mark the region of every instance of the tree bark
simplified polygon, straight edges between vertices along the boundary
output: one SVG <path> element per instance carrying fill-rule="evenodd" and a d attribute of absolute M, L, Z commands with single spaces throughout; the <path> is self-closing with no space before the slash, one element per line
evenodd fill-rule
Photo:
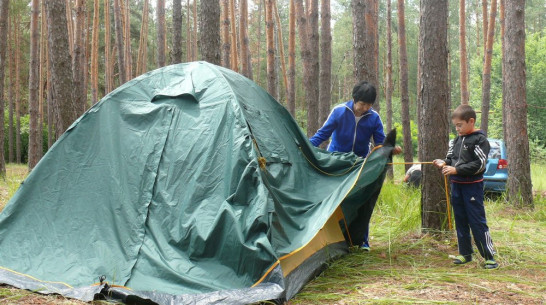
<path fill-rule="evenodd" d="M 31 7 L 30 38 L 30 51 L 29 74 L 29 94 L 28 98 L 29 110 L 29 122 L 28 157 L 28 166 L 29 170 L 32 170 L 38 162 L 40 158 L 38 136 L 39 138 L 39 71 L 39 49 L 40 35 L 38 27 L 39 13 L 39 0 L 31 0 Z M 3 106 L 1 112 L 3 112 Z"/>
<path fill-rule="evenodd" d="M 75 55 L 74 54 L 74 21 L 72 13 L 72 0 L 67 0 L 65 1 L 66 5 L 66 18 L 67 22 L 68 38 L 69 48 L 71 56 Z"/>
<path fill-rule="evenodd" d="M 202 0 L 200 4 L 200 12 L 199 33 L 200 37 L 199 42 L 199 46 L 203 60 L 207 61 L 213 64 L 220 65 L 221 61 L 220 52 L 221 48 L 220 27 L 220 6 L 218 0 Z"/>
<path fill-rule="evenodd" d="M 262 59 L 261 52 L 261 48 L 262 34 L 261 30 L 262 22 L 262 12 L 266 10 L 264 8 L 263 10 L 265 0 L 258 0 L 259 3 L 258 8 L 257 29 L 258 27 L 257 40 L 257 55 L 258 53 L 257 60 L 257 76 L 256 80 L 259 85 L 261 81 L 261 57 Z"/>
<path fill-rule="evenodd" d="M 173 43 L 172 60 L 173 64 L 182 63 L 182 18 L 183 20 L 182 11 L 182 0 L 173 0 Z"/>
<path fill-rule="evenodd" d="M 52 80 L 52 99 L 56 102 L 55 106 L 56 118 L 55 122 L 57 139 L 58 139 L 77 117 L 76 105 L 73 104 L 74 98 L 72 93 L 74 88 L 72 76 L 72 70 L 68 45 L 64 0 L 48 0 L 47 4 L 48 38 L 50 65 Z"/>
<path fill-rule="evenodd" d="M 354 73 L 355 81 L 358 82 L 365 80 L 374 85 L 377 89 L 379 88 L 378 67 L 378 58 L 377 49 L 378 43 L 377 38 L 377 31 L 378 13 L 376 10 L 378 4 L 377 0 L 352 0 L 353 31 L 354 65 Z M 373 108 L 378 111 L 380 110 L 379 99 L 379 93 Z"/>
<path fill-rule="evenodd" d="M 139 75 L 143 74 L 147 72 L 147 45 L 148 37 L 149 9 L 149 5 L 148 0 L 144 0 L 143 10 L 142 15 L 142 19 L 140 35 L 139 44 L 139 49 L 137 59 L 137 67 L 136 74 Z M 181 56 L 180 59 L 181 61 Z"/>
<path fill-rule="evenodd" d="M 130 5 L 129 0 L 120 0 L 122 1 L 126 1 L 124 8 L 125 13 L 124 14 L 124 37 L 125 41 L 124 45 L 125 49 L 124 48 L 125 56 L 125 65 L 127 81 L 133 78 L 132 67 L 132 57 L 131 42 L 130 19 Z M 164 19 L 164 14 L 163 17 Z"/>
<path fill-rule="evenodd" d="M 391 0 L 387 0 L 387 23 L 386 27 L 387 31 L 387 49 L 386 72 L 386 85 L 385 92 L 387 117 L 386 118 L 386 126 L 388 132 L 392 129 L 392 95 L 393 91 L 392 68 L 392 26 L 391 28 L 392 17 Z"/>
<path fill-rule="evenodd" d="M 230 0 L 222 0 L 222 8 L 223 6 L 222 15 L 222 21 L 223 25 L 222 29 L 223 35 L 223 66 L 227 68 L 231 68 L 231 47 L 230 24 L 229 9 L 230 5 L 229 4 Z"/>
<path fill-rule="evenodd" d="M 485 58 L 486 51 L 487 45 L 486 40 L 487 42 L 488 32 L 488 0 L 482 0 L 482 7 L 483 27 L 482 26 L 483 33 L 483 52 Z"/>
<path fill-rule="evenodd" d="M 447 43 L 447 29 L 448 7 L 447 0 L 422 0 L 420 7 L 420 37 L 419 60 L 422 91 L 421 98 L 421 118 L 427 118 L 420 121 L 420 137 L 419 141 L 422 160 L 431 160 L 445 156 L 448 146 L 448 73 L 447 60 L 448 56 Z M 446 210 L 444 190 L 440 187 L 444 178 L 437 169 L 429 166 L 424 166 L 423 171 L 421 204 L 422 210 L 422 231 L 437 231 L 445 228 Z"/>
<path fill-rule="evenodd" d="M 40 49 L 39 87 L 39 120 L 38 124 L 39 128 L 38 143 L 40 158 L 43 156 L 43 142 L 44 112 L 44 101 L 46 96 L 47 76 L 47 30 L 46 13 L 45 4 L 43 0 L 40 6 L 41 10 Z"/>
<path fill-rule="evenodd" d="M 326 121 L 330 112 L 331 100 L 332 74 L 331 76 L 332 54 L 332 46 L 331 23 L 330 4 L 330 0 L 322 0 L 321 5 L 321 27 L 320 48 L 321 52 L 320 65 L 320 74 L 319 85 L 321 89 L 319 92 L 319 124 Z"/>
<path fill-rule="evenodd" d="M 92 38 L 92 42 L 91 47 L 92 47 L 91 58 L 91 81 L 92 103 L 94 106 L 98 101 L 98 66 L 99 62 L 98 58 L 99 46 L 99 19 L 100 11 L 99 0 L 94 0 L 93 26 Z"/>
<path fill-rule="evenodd" d="M 277 39 L 278 43 L 279 55 L 281 63 L 281 69 L 284 83 L 285 87 L 285 95 L 288 96 L 288 81 L 286 63 L 284 49 L 284 41 L 282 33 L 282 26 L 276 0 L 273 0 L 273 7 L 277 32 Z"/>
<path fill-rule="evenodd" d="M 128 80 L 126 74 L 126 69 L 124 49 L 124 43 L 123 32 L 121 11 L 120 0 L 114 0 L 114 9 L 115 35 L 115 41 L 117 50 L 118 58 L 118 71 L 119 75 L 120 85 L 125 83 Z"/>
<path fill-rule="evenodd" d="M 72 69 L 74 88 L 73 90 L 74 102 L 76 106 L 76 110 L 78 114 L 82 114 L 84 110 L 87 93 L 84 84 L 84 75 L 85 55 L 85 42 L 84 37 L 85 15 L 85 0 L 77 0 L 75 9 L 76 13 L 76 26 L 74 34 L 74 46 L 72 58 Z"/>
<path fill-rule="evenodd" d="M 413 149 L 411 135 L 410 119 L 409 108 L 408 69 L 407 54 L 406 41 L 405 18 L 404 0 L 398 0 L 398 39 L 399 43 L 400 83 L 401 107 L 401 114 L 403 131 L 404 151 L 404 161 L 407 163 L 413 162 Z M 407 171 L 411 165 L 406 163 L 405 170 Z"/>
<path fill-rule="evenodd" d="M 239 70 L 239 67 L 237 41 L 237 34 L 235 14 L 236 7 L 235 6 L 235 2 L 234 0 L 230 0 L 229 3 L 229 8 L 231 23 L 230 22 L 231 30 L 231 50 L 232 48 L 231 57 L 231 69 L 236 72 L 240 71 Z"/>
<path fill-rule="evenodd" d="M 319 10 L 319 0 L 309 0 L 309 5 L 308 10 L 309 14 L 308 31 L 308 45 L 309 51 L 308 78 L 304 82 L 306 90 L 307 114 L 307 133 L 310 138 L 321 127 L 321 122 L 319 122 L 320 94 L 321 89 L 328 90 L 328 88 L 321 88 L 318 86 L 320 78 L 319 53 L 319 28 L 318 24 Z"/>
<path fill-rule="evenodd" d="M 392 95 L 393 91 L 392 68 L 392 29 L 391 25 L 392 21 L 392 17 L 391 0 L 387 0 L 387 19 L 386 24 L 387 46 L 387 54 L 385 72 L 385 88 L 386 114 L 386 127 L 387 131 L 392 130 Z M 387 170 L 387 176 L 389 179 L 393 179 L 393 166 L 389 166 Z"/>
<path fill-rule="evenodd" d="M 197 60 L 198 56 L 198 46 L 199 42 L 198 29 L 197 18 L 198 20 L 197 7 L 197 0 L 193 0 L 193 35 L 192 35 L 194 42 L 193 40 L 192 49 L 192 61 L 193 61 Z"/>
<path fill-rule="evenodd" d="M 14 24 L 13 28 L 15 37 L 15 46 L 14 50 L 15 54 L 15 115 L 16 124 L 15 129 L 15 142 L 16 146 L 15 150 L 16 154 L 16 162 L 21 165 L 22 161 L 22 145 L 21 136 L 20 107 L 21 103 L 20 94 L 20 75 L 21 65 L 20 61 L 21 53 L 20 32 L 19 28 L 20 20 L 20 16 L 14 18 Z"/>
<path fill-rule="evenodd" d="M 4 178 L 6 174 L 4 150 L 4 105 L 6 104 L 4 98 L 4 76 L 7 59 L 7 40 L 9 28 L 8 24 L 9 8 L 9 1 L 7 0 L 5 1 L 0 1 L 0 149 L 0 176 Z"/>
<path fill-rule="evenodd" d="M 517 206 L 533 206 L 532 186 L 530 172 L 529 145 L 527 127 L 527 114 L 525 60 L 525 0 L 506 1 L 505 16 L 504 50 L 503 65 L 505 69 L 503 73 L 503 108 L 510 110 L 505 112 L 506 118 L 504 126 L 505 131 L 508 160 L 508 171 L 507 192 L 509 202 Z"/>
<path fill-rule="evenodd" d="M 494 39 L 495 21 L 497 5 L 497 0 L 492 0 L 491 2 L 490 15 L 488 25 L 489 29 L 487 39 L 487 44 L 484 63 L 482 81 L 482 95 L 481 120 L 480 129 L 484 131 L 487 135 L 488 129 L 488 121 L 490 105 L 491 74 L 491 68 L 492 52 Z"/>
<path fill-rule="evenodd" d="M 15 58 L 15 42 L 16 38 L 15 29 L 15 22 L 8 17 L 9 39 L 9 74 L 10 84 L 8 90 L 9 109 L 8 120 L 8 162 L 12 163 L 15 161 L 14 146 L 14 132 L 13 119 L 15 103 L 14 99 L 15 97 L 14 91 L 15 87 L 15 77 L 16 71 Z M 6 4 L 9 2 L 5 2 Z"/>
<path fill-rule="evenodd" d="M 165 20 L 165 0 L 157 0 L 156 8 L 157 16 L 157 66 L 162 67 L 166 65 L 165 52 L 166 34 L 165 29 L 166 25 Z"/>
<path fill-rule="evenodd" d="M 107 94 L 113 90 L 113 77 L 112 68 L 110 64 L 111 59 L 111 41 L 110 12 L 110 0 L 104 0 L 104 8 L 105 30 L 104 40 L 105 40 L 104 58 L 105 88 L 105 94 Z"/>
<path fill-rule="evenodd" d="M 274 35 L 273 8 L 273 0 L 265 0 L 266 2 L 265 10 L 266 10 L 265 18 L 266 26 L 266 36 L 267 58 L 267 86 L 269 94 L 278 100 L 277 91 L 277 76 L 275 72 L 275 58 Z"/>
<path fill-rule="evenodd" d="M 193 42 L 191 32 L 192 34 L 190 20 L 191 11 L 190 2 L 191 1 L 187 0 L 186 8 L 187 12 L 186 25 L 186 35 L 187 39 L 186 48 L 186 61 L 189 62 L 192 60 L 192 50 L 193 50 L 192 46 Z"/>
<path fill-rule="evenodd" d="M 288 77 L 288 81 L 287 92 L 288 90 L 287 101 L 288 109 L 292 116 L 296 118 L 295 87 L 295 79 L 296 75 L 295 66 L 295 42 L 296 20 L 295 4 L 295 0 L 289 0 L 289 44 Z"/>
<path fill-rule="evenodd" d="M 248 32 L 248 0 L 240 0 L 239 7 L 240 5 L 240 14 L 239 35 L 241 50 L 241 62 L 242 74 L 248 78 L 252 80 L 252 70 L 249 41 Z"/>
<path fill-rule="evenodd" d="M 466 10 L 465 0 L 459 0 L 459 26 L 460 66 L 460 80 L 461 100 L 461 104 L 469 104 L 468 78 L 468 66 L 467 59 L 466 36 L 466 17 L 465 8 Z"/>

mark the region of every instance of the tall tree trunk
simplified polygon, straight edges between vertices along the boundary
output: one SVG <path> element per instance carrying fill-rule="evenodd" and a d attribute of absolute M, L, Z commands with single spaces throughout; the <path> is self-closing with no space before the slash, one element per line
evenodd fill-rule
<path fill-rule="evenodd" d="M 98 56 L 99 48 L 99 26 L 100 4 L 100 0 L 94 0 L 93 26 L 92 38 L 92 42 L 91 47 L 92 47 L 91 60 L 91 81 L 92 103 L 93 105 L 98 102 L 99 95 L 98 90 L 98 70 L 99 60 Z"/>
<path fill-rule="evenodd" d="M 173 0 L 173 39 L 172 60 L 173 64 L 180 63 L 182 62 L 182 21 L 183 17 L 182 12 L 182 0 Z"/>
<path fill-rule="evenodd" d="M 306 89 L 307 113 L 307 131 L 309 138 L 320 128 L 321 124 L 319 121 L 319 102 L 321 89 L 328 90 L 328 88 L 321 88 L 315 85 L 319 83 L 320 76 L 319 55 L 319 29 L 318 25 L 319 15 L 319 0 L 309 0 L 309 5 L 308 10 L 309 14 L 308 31 L 309 63 L 308 68 L 309 70 L 308 79 L 304 81 Z"/>
<path fill-rule="evenodd" d="M 105 88 L 105 95 L 113 90 L 113 72 L 112 74 L 113 69 L 110 64 L 111 58 L 111 34 L 110 17 L 111 19 L 110 10 L 110 0 L 104 0 L 104 5 L 105 33 L 104 37 L 105 43 L 104 56 Z"/>
<path fill-rule="evenodd" d="M 6 174 L 4 150 L 4 109 L 5 105 L 4 86 L 4 76 L 7 59 L 7 40 L 9 28 L 8 24 L 9 8 L 9 1 L 7 0 L 5 1 L 0 1 L 0 149 L 0 176 L 4 178 Z"/>
<path fill-rule="evenodd" d="M 229 6 L 230 0 L 222 0 L 222 4 L 223 8 L 222 13 L 223 25 L 222 30 L 223 28 L 223 66 L 227 68 L 231 68 L 231 44 L 230 27 Z"/>
<path fill-rule="evenodd" d="M 29 125 L 28 160 L 28 164 L 29 170 L 32 170 L 38 162 L 40 158 L 38 136 L 39 138 L 39 65 L 39 49 L 40 35 L 38 27 L 39 13 L 39 0 L 31 0 L 31 7 L 30 38 L 30 51 L 29 74 L 29 95 L 28 99 L 29 107 Z M 3 106 L 1 112 L 3 112 Z"/>
<path fill-rule="evenodd" d="M 16 125 L 15 127 L 16 161 L 18 164 L 22 163 L 22 144 L 21 140 L 20 107 L 21 102 L 20 97 L 20 69 L 21 71 L 20 57 L 21 49 L 19 23 L 20 25 L 20 16 L 16 16 L 18 17 L 14 17 L 14 24 L 13 28 L 15 40 L 14 56 L 15 60 L 15 115 Z"/>
<path fill-rule="evenodd" d="M 501 55 L 503 59 L 504 57 L 504 51 L 505 43 L 504 39 L 505 33 L 505 0 L 500 0 L 500 14 L 499 18 L 501 29 L 501 50 L 502 54 Z M 502 109 L 502 118 L 503 126 L 505 126 L 506 122 L 506 118 L 507 116 L 505 107 L 501 107 Z M 507 136 L 505 132 L 505 128 L 503 128 L 503 139 L 507 139 Z M 505 69 L 504 64 L 504 60 L 502 63 L 502 75 L 504 75 L 504 71 Z"/>
<path fill-rule="evenodd" d="M 186 48 L 186 61 L 189 62 L 192 60 L 192 54 L 191 56 L 192 50 L 192 46 L 193 42 L 191 34 L 192 33 L 191 28 L 190 20 L 191 12 L 190 2 L 191 1 L 187 0 L 186 8 L 187 12 L 186 25 L 186 35 L 187 39 Z"/>
<path fill-rule="evenodd" d="M 392 29 L 391 25 L 392 21 L 392 17 L 391 0 L 387 0 L 387 19 L 386 23 L 387 35 L 387 50 L 386 69 L 385 77 L 386 75 L 385 88 L 386 112 L 387 112 L 386 123 L 386 127 L 387 131 L 392 130 L 392 95 L 393 91 L 392 68 Z M 393 178 L 393 166 L 388 166 L 387 176 L 391 179 Z"/>
<path fill-rule="evenodd" d="M 332 46 L 331 23 L 330 4 L 330 0 L 322 0 L 321 5 L 321 27 L 320 48 L 321 52 L 320 67 L 320 74 L 319 85 L 321 89 L 319 92 L 319 123 L 325 122 L 327 119 L 330 111 L 331 99 L 332 75 L 331 76 L 332 54 Z"/>
<path fill-rule="evenodd" d="M 56 118 L 55 122 L 57 139 L 58 139 L 77 117 L 76 105 L 73 103 L 74 99 L 72 87 L 74 88 L 72 76 L 72 70 L 69 51 L 68 53 L 68 39 L 65 16 L 66 16 L 64 0 L 48 0 L 47 5 L 48 35 L 48 40 L 51 76 L 52 78 L 52 97 L 56 104 L 55 106 Z"/>
<path fill-rule="evenodd" d="M 278 100 L 277 91 L 277 76 L 275 72 L 275 57 L 274 34 L 273 9 L 273 0 L 266 0 L 265 12 L 266 11 L 265 17 L 266 27 L 266 36 L 267 58 L 267 86 L 269 94 Z"/>
<path fill-rule="evenodd" d="M 47 102 L 46 100 L 47 107 L 48 129 L 48 149 L 53 145 L 54 141 L 54 130 L 53 130 L 55 118 L 54 111 L 53 90 L 51 68 L 50 61 L 50 57 L 49 51 L 51 47 L 49 45 L 49 38 L 46 43 L 47 49 L 46 47 L 47 56 L 46 61 L 47 81 L 46 79 L 47 87 Z M 47 17 L 46 22 L 47 24 Z M 47 10 L 46 13 L 47 16 Z"/>
<path fill-rule="evenodd" d="M 421 118 L 427 118 L 420 121 L 420 135 L 419 144 L 422 155 L 422 160 L 432 160 L 444 156 L 447 151 L 448 139 L 448 69 L 447 31 L 448 1 L 422 0 L 420 6 L 420 46 L 419 50 L 420 56 L 419 60 L 422 90 L 421 101 Z M 423 171 L 421 204 L 422 212 L 422 225 L 423 231 L 437 231 L 445 228 L 445 221 L 446 211 L 444 190 L 437 185 L 444 179 L 438 170 L 432 167 L 424 166 Z"/>
<path fill-rule="evenodd" d="M 131 6 L 129 2 L 131 0 L 126 0 L 124 8 L 125 13 L 124 14 L 124 37 L 125 41 L 124 44 L 125 50 L 124 48 L 125 56 L 125 65 L 127 81 L 133 78 L 132 67 L 132 57 L 131 42 L 130 19 L 130 8 Z M 120 0 L 123 1 L 125 0 Z M 164 19 L 164 14 L 163 17 Z"/>
<path fill-rule="evenodd" d="M 296 29 L 295 25 L 296 21 L 295 0 L 290 0 L 289 7 L 289 58 L 288 63 L 289 66 L 288 71 L 288 84 L 287 88 L 288 90 L 287 101 L 288 109 L 292 116 L 296 118 L 295 88 L 295 79 L 296 75 L 295 64 L 295 33 Z"/>
<path fill-rule="evenodd" d="M 15 87 L 15 76 L 16 72 L 15 57 L 15 42 L 16 36 L 15 31 L 16 27 L 14 25 L 13 18 L 8 18 L 9 44 L 9 62 L 8 60 L 9 68 L 9 77 L 10 81 L 8 91 L 9 108 L 8 121 L 8 160 L 11 164 L 15 161 L 14 146 L 14 131 L 13 120 L 15 101 L 14 102 L 15 95 L 14 91 Z M 6 4 L 9 2 L 5 2 Z"/>
<path fill-rule="evenodd" d="M 242 74 L 248 78 L 252 80 L 252 71 L 250 51 L 248 32 L 248 0 L 240 0 L 239 4 L 240 8 L 240 14 L 239 35 L 241 51 L 241 62 Z"/>
<path fill-rule="evenodd" d="M 480 13 L 478 9 L 475 9 L 476 27 L 476 55 L 479 56 L 480 56 L 481 52 L 480 43 L 480 33 L 481 31 L 480 26 L 480 22 L 481 18 L 480 17 Z M 476 0 L 476 4 L 478 4 L 480 0 Z"/>
<path fill-rule="evenodd" d="M 66 14 L 67 26 L 68 36 L 69 50 L 72 57 L 74 54 L 74 19 L 72 13 L 72 4 L 73 0 L 67 0 L 65 1 L 66 5 Z"/>
<path fill-rule="evenodd" d="M 47 83 L 47 72 L 46 68 L 47 48 L 47 28 L 46 15 L 45 4 L 43 0 L 40 5 L 41 14 L 40 19 L 41 24 L 40 31 L 40 52 L 39 75 L 39 90 L 38 113 L 39 117 L 38 124 L 38 149 L 40 160 L 43 155 L 43 138 L 44 116 L 44 104 L 45 90 Z"/>
<path fill-rule="evenodd" d="M 198 30 L 198 26 L 197 19 L 199 18 L 197 12 L 197 0 L 193 0 L 193 34 L 192 36 L 194 40 L 193 42 L 192 57 L 192 61 L 193 61 L 197 60 L 198 56 L 198 49 L 199 41 Z"/>
<path fill-rule="evenodd" d="M 488 6 L 488 0 L 482 0 L 482 8 L 483 28 L 482 26 L 483 34 L 483 50 L 484 58 L 486 51 L 487 45 L 486 40 L 487 42 L 488 32 Z"/>
<path fill-rule="evenodd" d="M 121 9 L 120 0 L 114 0 L 114 11 L 115 33 L 115 41 L 117 50 L 118 58 L 118 69 L 120 85 L 125 83 L 127 80 L 125 59 L 124 46 L 123 30 L 122 23 Z"/>
<path fill-rule="evenodd" d="M 459 26 L 460 66 L 460 80 L 461 100 L 461 104 L 469 104 L 468 78 L 468 66 L 467 59 L 466 36 L 466 17 L 465 8 L 466 10 L 465 0 L 459 0 Z"/>
<path fill-rule="evenodd" d="M 406 41 L 405 18 L 404 0 L 398 0 L 398 39 L 399 43 L 400 83 L 401 107 L 401 114 L 403 131 L 404 147 L 404 161 L 407 163 L 413 162 L 413 149 L 411 135 L 410 119 L 409 108 L 408 69 L 407 54 Z M 408 170 L 411 165 L 406 163 L 405 167 L 406 171 Z"/>
<path fill-rule="evenodd" d="M 137 69 L 136 74 L 139 75 L 144 74 L 147 70 L 147 56 L 146 58 L 147 50 L 148 33 L 149 7 L 148 0 L 144 0 L 144 3 L 142 15 L 142 19 L 140 35 L 139 44 L 139 49 L 137 59 Z M 180 58 L 181 61 L 181 55 Z"/>
<path fill-rule="evenodd" d="M 200 4 L 199 23 L 199 36 L 200 34 L 199 45 L 203 60 L 207 61 L 213 64 L 219 65 L 221 64 L 220 51 L 221 47 L 220 28 L 220 6 L 218 0 L 202 0 Z"/>
<path fill-rule="evenodd" d="M 157 0 L 156 11 L 157 9 L 157 53 L 157 63 L 158 67 L 162 67 L 166 65 L 165 56 L 165 44 L 166 38 L 165 27 L 165 0 Z"/>
<path fill-rule="evenodd" d="M 505 112 L 506 117 L 505 124 L 503 125 L 506 138 L 508 161 L 508 177 L 507 186 L 509 202 L 517 206 L 533 206 L 532 186 L 530 172 L 529 145 L 527 127 L 527 114 L 525 60 L 525 0 L 506 1 L 505 16 L 504 51 L 503 64 L 504 68 L 503 73 L 503 108 L 511 110 Z"/>
<path fill-rule="evenodd" d="M 276 0 L 273 0 L 273 6 L 276 28 L 278 45 L 280 61 L 281 61 L 281 69 L 284 83 L 285 87 L 285 95 L 288 96 L 288 81 L 286 63 L 284 49 L 284 41 L 282 33 L 282 26 Z"/>
<path fill-rule="evenodd" d="M 257 29 L 258 27 L 257 40 L 257 76 L 256 80 L 259 85 L 261 82 L 261 57 L 262 59 L 261 51 L 262 31 L 261 33 L 262 19 L 262 12 L 266 10 L 263 9 L 265 0 L 258 0 L 259 3 L 258 8 Z"/>
<path fill-rule="evenodd" d="M 78 115 L 83 113 L 87 94 L 84 81 L 85 50 L 84 28 L 85 24 L 85 0 L 77 0 L 75 9 L 76 13 L 76 26 L 74 34 L 74 52 L 72 58 L 72 68 L 74 88 L 73 90 L 74 102 L 76 106 L 76 110 Z"/>
<path fill-rule="evenodd" d="M 484 64 L 482 80 L 482 95 L 481 120 L 480 129 L 484 131 L 487 135 L 488 129 L 488 121 L 490 105 L 491 74 L 491 68 L 492 52 L 494 39 L 495 21 L 497 5 L 497 0 L 491 0 L 490 16 L 488 26 L 489 27 L 487 39 L 487 45 Z"/>
<path fill-rule="evenodd" d="M 387 0 L 387 23 L 386 27 L 387 31 L 387 49 L 386 72 L 386 85 L 385 92 L 387 117 L 386 120 L 386 127 L 389 132 L 392 128 L 392 95 L 393 91 L 392 68 L 392 27 L 391 25 L 392 21 L 392 17 L 391 0 Z"/>
<path fill-rule="evenodd" d="M 237 34 L 235 14 L 236 7 L 235 6 L 235 2 L 234 0 L 230 0 L 229 3 L 229 8 L 231 23 L 230 22 L 231 30 L 231 50 L 232 48 L 231 57 L 231 69 L 236 72 L 238 72 L 238 65 L 239 67 L 238 56 L 239 54 L 237 46 Z"/>
<path fill-rule="evenodd" d="M 353 31 L 354 65 L 354 76 L 356 82 L 365 80 L 371 83 L 377 88 L 379 88 L 377 65 L 378 60 L 376 52 L 378 41 L 376 40 L 377 24 L 377 13 L 375 9 L 377 5 L 377 0 L 352 0 Z M 379 93 L 373 108 L 379 111 Z"/>

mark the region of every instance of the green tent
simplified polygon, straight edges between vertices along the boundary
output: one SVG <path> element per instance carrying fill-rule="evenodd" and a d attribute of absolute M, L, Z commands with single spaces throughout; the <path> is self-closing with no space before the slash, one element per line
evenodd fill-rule
<path fill-rule="evenodd" d="M 29 175 L 0 215 L 0 283 L 44 293 L 57 293 L 86 301 L 106 295 L 150 300 L 160 304 L 249 303 L 264 300 L 291 298 L 319 271 L 327 260 L 347 252 L 348 245 L 362 242 L 361 211 L 374 205 L 381 187 L 394 142 L 377 149 L 365 160 L 352 154 L 327 152 L 313 147 L 286 109 L 252 81 L 232 71 L 204 62 L 195 62 L 170 66 L 147 73 L 125 84 L 106 96 L 70 126 Z"/>

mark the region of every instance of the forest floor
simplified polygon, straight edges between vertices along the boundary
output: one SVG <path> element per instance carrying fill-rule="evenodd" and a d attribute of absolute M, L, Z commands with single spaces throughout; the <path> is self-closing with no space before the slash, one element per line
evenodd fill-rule
<path fill-rule="evenodd" d="M 473 262 L 460 266 L 451 265 L 448 254 L 457 254 L 457 244 L 454 231 L 435 236 L 420 234 L 420 224 L 419 191 L 402 186 L 396 173 L 404 170 L 395 168 L 395 180 L 385 184 L 372 218 L 371 231 L 372 252 L 364 252 L 354 247 L 349 254 L 330 262 L 329 267 L 286 304 L 436 304 L 546 304 L 546 195 L 546 165 L 533 165 L 533 185 L 537 185 L 534 210 L 517 209 L 505 203 L 503 196 L 488 197 L 485 203 L 488 222 L 495 247 L 498 253 L 497 257 L 500 267 L 495 270 L 486 270 L 481 267 L 483 261 L 478 254 Z M 45 295 L 0 285 L 0 304 L 91 304 L 55 295 Z M 0 182 L 0 212 L 26 174 L 26 167 L 9 164 L 6 180 Z M 94 302 L 94 304 L 112 304 L 103 302 Z"/>

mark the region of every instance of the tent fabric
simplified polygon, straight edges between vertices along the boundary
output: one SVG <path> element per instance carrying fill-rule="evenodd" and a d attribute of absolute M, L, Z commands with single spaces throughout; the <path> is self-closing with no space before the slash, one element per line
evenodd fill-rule
<path fill-rule="evenodd" d="M 348 244 L 358 244 L 362 239 L 359 211 L 376 202 L 393 146 L 386 145 L 376 150 L 365 160 L 351 153 L 332 153 L 313 147 L 286 109 L 252 81 L 230 70 L 204 62 L 168 66 L 148 73 L 128 82 L 106 96 L 71 125 L 27 177 L 0 215 L 0 282 L 45 293 L 56 293 L 89 301 L 105 286 L 97 280 L 102 276 L 121 293 L 143 297 L 161 304 L 196 303 L 249 303 L 261 300 L 291 298 L 329 257 L 346 253 Z M 289 274 L 282 273 L 283 260 L 309 245 L 340 206 L 343 214 L 337 229 L 342 231 L 346 241 L 327 244 L 305 259 Z"/>

